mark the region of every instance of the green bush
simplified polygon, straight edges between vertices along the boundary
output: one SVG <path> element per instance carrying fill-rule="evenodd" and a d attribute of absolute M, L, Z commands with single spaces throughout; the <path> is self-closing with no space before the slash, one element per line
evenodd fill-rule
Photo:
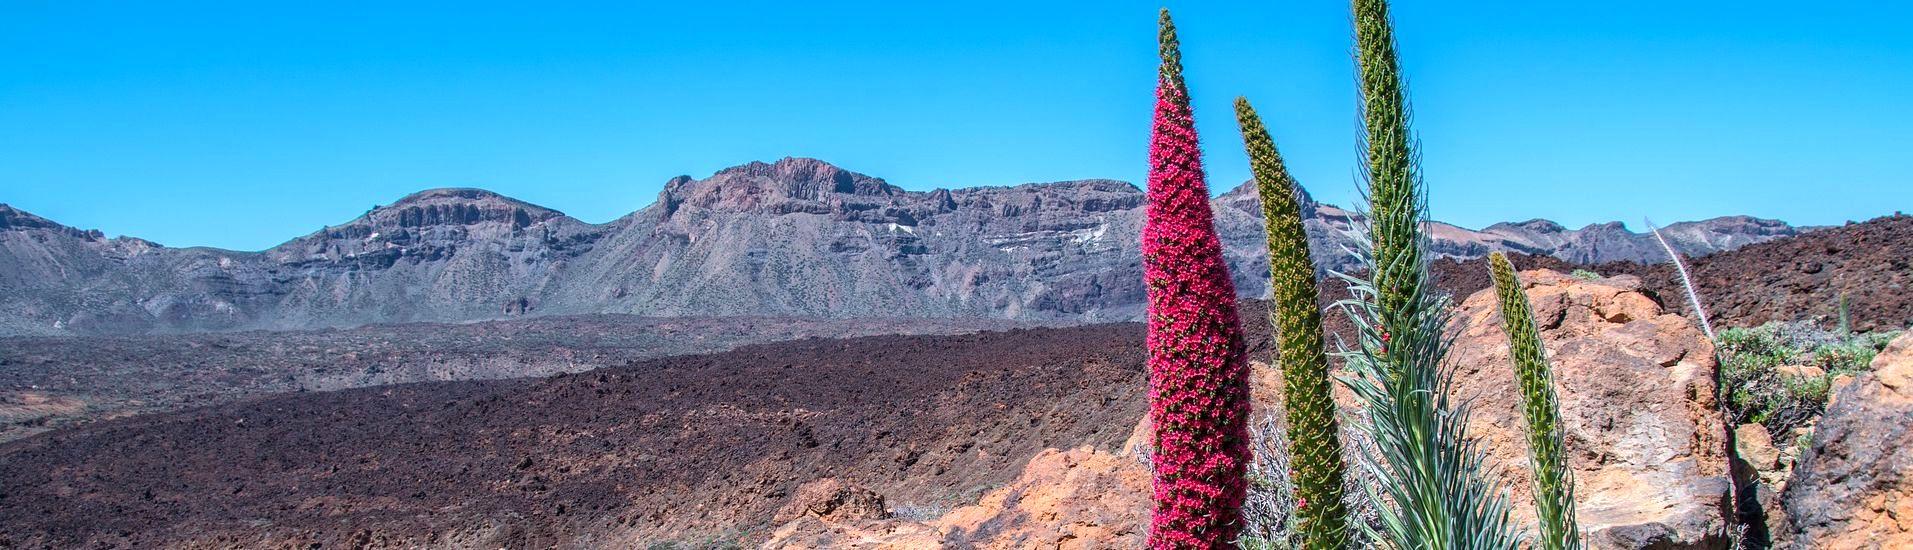
<path fill-rule="evenodd" d="M 1770 323 L 1753 329 L 1729 329 L 1719 333 L 1720 390 L 1732 420 L 1735 424 L 1760 423 L 1777 438 L 1782 436 L 1820 416 L 1830 398 L 1832 380 L 1839 375 L 1866 372 L 1872 360 L 1898 332 L 1855 334 L 1824 330 L 1805 323 Z"/>

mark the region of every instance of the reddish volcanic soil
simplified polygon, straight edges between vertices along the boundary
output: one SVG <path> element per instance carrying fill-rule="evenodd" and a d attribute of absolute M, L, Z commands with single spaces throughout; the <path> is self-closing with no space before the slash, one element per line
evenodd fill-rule
<path fill-rule="evenodd" d="M 424 383 L 295 395 L 109 421 L 0 444 L 0 547 L 152 547 L 192 541 L 217 547 L 453 545 L 463 547 L 621 546 L 631 540 L 605 538 L 616 532 L 646 541 L 755 535 L 796 485 L 821 477 L 837 477 L 871 486 L 897 503 L 943 507 L 1007 480 L 1039 449 L 1087 444 L 1111 447 L 1124 441 L 1142 410 L 1141 326 L 1120 324 L 947 336 L 813 340 L 750 346 L 726 353 L 650 360 L 622 367 L 536 380 Z"/>
<path fill-rule="evenodd" d="M 1813 320 L 1828 328 L 1838 323 L 1837 305 L 1842 294 L 1846 295 L 1853 330 L 1864 332 L 1901 329 L 1913 324 L 1913 266 L 1913 216 L 1898 215 L 1809 232 L 1799 236 L 1757 244 L 1692 260 L 1690 267 L 1703 303 L 1717 326 L 1756 326 L 1770 321 Z M 1671 265 L 1633 266 L 1633 270 L 1615 269 L 1641 275 L 1645 283 L 1658 291 L 1670 307 L 1685 313 L 1688 309 Z"/>
<path fill-rule="evenodd" d="M 1753 327 L 1772 321 L 1810 320 L 1830 328 L 1838 322 L 1837 305 L 1842 292 L 1847 296 L 1852 329 L 1862 332 L 1904 329 L 1913 324 L 1913 265 L 1913 216 L 1900 215 L 1823 229 L 1689 260 L 1689 266 L 1712 323 L 1718 327 Z M 1647 291 L 1670 309 L 1691 316 L 1689 304 L 1672 265 L 1620 262 L 1580 267 L 1552 257 L 1518 255 L 1512 260 L 1519 270 L 1543 268 L 1566 272 L 1584 268 L 1608 276 L 1626 274 L 1640 276 Z M 1442 258 L 1433 264 L 1439 286 L 1462 297 L 1491 285 L 1485 260 L 1456 261 Z"/>
<path fill-rule="evenodd" d="M 563 372 L 579 372 L 660 357 L 726 351 L 742 345 L 817 337 L 843 337 L 888 334 L 950 334 L 1017 327 L 1017 322 L 981 319 L 826 319 L 775 317 L 641 317 L 622 314 L 540 317 L 459 324 L 418 323 L 304 331 L 260 331 L 129 336 L 0 337 L 0 442 L 107 418 L 184 409 L 279 393 L 334 390 L 415 382 L 542 377 Z"/>

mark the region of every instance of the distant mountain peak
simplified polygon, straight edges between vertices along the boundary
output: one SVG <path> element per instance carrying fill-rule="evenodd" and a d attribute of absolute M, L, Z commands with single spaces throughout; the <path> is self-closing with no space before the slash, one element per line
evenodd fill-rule
<path fill-rule="evenodd" d="M 1260 217 L 1262 213 L 1260 192 L 1254 179 L 1250 179 L 1216 198 L 1215 202 L 1222 206 L 1234 208 L 1250 215 Z M 1316 218 L 1323 212 L 1317 207 L 1323 206 L 1316 202 L 1304 187 L 1297 186 L 1300 209 L 1305 218 Z M 1348 214 L 1333 205 L 1326 205 L 1330 211 L 1342 215 Z"/>
<path fill-rule="evenodd" d="M 501 199 L 514 200 L 495 192 L 479 188 L 461 187 L 443 187 L 422 190 L 405 196 L 394 202 L 392 206 L 396 206 L 438 199 L 461 199 L 472 200 Z"/>
<path fill-rule="evenodd" d="M 1248 179 L 1218 197 L 1219 199 L 1230 197 L 1256 197 L 1259 201 L 1259 189 L 1254 179 Z M 1304 204 L 1313 204 L 1314 200 L 1305 187 L 1298 185 L 1299 193 Z"/>
<path fill-rule="evenodd" d="M 1258 197 L 1259 193 L 1256 183 L 1254 179 L 1248 179 L 1218 196 L 1218 198 L 1224 199 Z"/>
<path fill-rule="evenodd" d="M 398 208 L 430 204 L 449 203 L 492 204 L 507 205 L 547 216 L 564 215 L 561 211 L 538 205 L 485 189 L 465 187 L 444 187 L 427 189 L 404 196 L 390 205 L 381 208 Z"/>
<path fill-rule="evenodd" d="M 0 229 L 15 228 L 39 228 L 66 227 L 36 215 L 15 208 L 5 203 L 0 203 Z"/>
<path fill-rule="evenodd" d="M 1489 232 L 1493 232 L 1497 229 L 1515 229 L 1543 233 L 1561 233 L 1567 231 L 1565 227 L 1553 221 L 1540 218 L 1519 222 L 1504 222 L 1494 224 L 1483 230 Z"/>
<path fill-rule="evenodd" d="M 770 163 L 756 161 L 719 170 L 710 177 L 699 180 L 682 175 L 666 182 L 658 202 L 667 218 L 686 204 L 713 210 L 783 213 L 799 211 L 821 213 L 833 211 L 839 203 L 882 201 L 909 193 L 878 178 L 847 170 L 818 159 L 797 157 L 787 157 Z"/>
<path fill-rule="evenodd" d="M 472 224 L 497 221 L 520 227 L 565 216 L 562 212 L 513 198 L 486 189 L 459 187 L 429 189 L 410 194 L 389 205 L 375 208 L 349 224 L 397 227 L 413 227 L 446 224 Z"/>
<path fill-rule="evenodd" d="M 17 209 L 5 203 L 0 203 L 0 231 L 13 230 L 48 230 L 62 233 L 88 240 L 100 240 L 105 237 L 99 230 L 83 230 L 64 225 L 25 211 Z"/>
<path fill-rule="evenodd" d="M 765 180 L 790 186 L 791 190 L 817 197 L 825 193 L 837 193 L 859 195 L 888 196 L 898 194 L 904 191 L 878 178 L 847 170 L 818 159 L 798 157 L 786 157 L 771 163 L 755 161 L 717 171 L 708 181 L 728 183 L 742 181 Z"/>

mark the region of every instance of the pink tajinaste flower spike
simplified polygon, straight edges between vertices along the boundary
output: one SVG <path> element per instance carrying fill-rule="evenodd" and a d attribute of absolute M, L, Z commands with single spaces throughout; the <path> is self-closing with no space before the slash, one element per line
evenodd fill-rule
<path fill-rule="evenodd" d="M 1166 9 L 1161 13 L 1161 68 L 1150 155 L 1147 218 L 1142 237 L 1148 305 L 1148 335 L 1151 417 L 1155 430 L 1155 510 L 1149 539 L 1152 549 L 1231 549 L 1241 530 L 1240 510 L 1246 493 L 1246 467 L 1250 460 L 1247 420 L 1249 412 L 1247 368 L 1235 301 L 1235 292 L 1214 226 L 1173 24 Z"/>

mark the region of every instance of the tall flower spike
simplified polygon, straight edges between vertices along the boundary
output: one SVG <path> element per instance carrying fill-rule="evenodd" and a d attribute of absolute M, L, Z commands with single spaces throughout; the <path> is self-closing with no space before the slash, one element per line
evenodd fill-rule
<path fill-rule="evenodd" d="M 1400 76 L 1388 7 L 1386 0 L 1353 0 L 1360 92 L 1366 130 L 1364 173 L 1370 202 L 1362 258 L 1372 279 L 1348 278 L 1356 298 L 1343 303 L 1357 326 L 1360 348 L 1343 354 L 1357 376 L 1344 380 L 1362 401 L 1373 449 L 1366 464 L 1383 483 L 1378 498 L 1393 506 L 1382 506 L 1380 536 L 1388 546 L 1431 550 L 1516 548 L 1518 537 L 1509 518 L 1509 505 L 1499 486 L 1485 473 L 1485 456 L 1466 432 L 1469 404 L 1451 398 L 1453 367 L 1445 360 L 1450 341 L 1444 332 L 1449 316 L 1444 298 L 1431 292 L 1422 229 L 1425 207 L 1409 123 L 1409 110 Z"/>
<path fill-rule="evenodd" d="M 1342 549 L 1349 543 L 1343 495 L 1344 462 L 1326 355 L 1315 270 L 1304 225 L 1297 187 L 1263 123 L 1246 98 L 1238 98 L 1234 106 L 1261 201 L 1267 236 L 1272 294 L 1270 313 L 1277 344 L 1277 361 L 1283 374 L 1292 481 L 1298 502 L 1315 505 L 1298 505 L 1299 531 L 1304 549 Z"/>
<path fill-rule="evenodd" d="M 1176 32 L 1166 9 L 1160 19 L 1161 66 L 1151 143 L 1146 220 L 1142 235 L 1148 311 L 1149 388 L 1155 448 L 1154 511 L 1148 544 L 1155 549 L 1231 549 L 1242 527 L 1240 512 L 1246 493 L 1245 473 L 1250 456 L 1247 422 L 1249 411 L 1247 372 L 1233 286 L 1216 234 L 1188 96 L 1182 77 Z"/>
<path fill-rule="evenodd" d="M 1572 474 L 1568 467 L 1557 399 L 1552 375 L 1527 297 L 1512 264 L 1504 254 L 1497 252 L 1490 255 L 1492 277 L 1497 296 L 1504 329 L 1510 340 L 1512 361 L 1523 402 L 1534 485 L 1534 498 L 1540 530 L 1539 548 L 1546 550 L 1578 550 L 1580 546 L 1573 496 Z"/>
<path fill-rule="evenodd" d="M 1366 172 L 1368 177 L 1369 217 L 1374 265 L 1373 280 L 1380 295 L 1376 298 L 1381 312 L 1397 321 L 1417 315 L 1420 305 L 1414 296 L 1421 294 L 1426 281 L 1419 224 L 1423 217 L 1423 204 L 1409 124 L 1409 106 L 1401 81 L 1387 0 L 1355 0 L 1354 4 L 1362 105 L 1366 129 Z"/>

